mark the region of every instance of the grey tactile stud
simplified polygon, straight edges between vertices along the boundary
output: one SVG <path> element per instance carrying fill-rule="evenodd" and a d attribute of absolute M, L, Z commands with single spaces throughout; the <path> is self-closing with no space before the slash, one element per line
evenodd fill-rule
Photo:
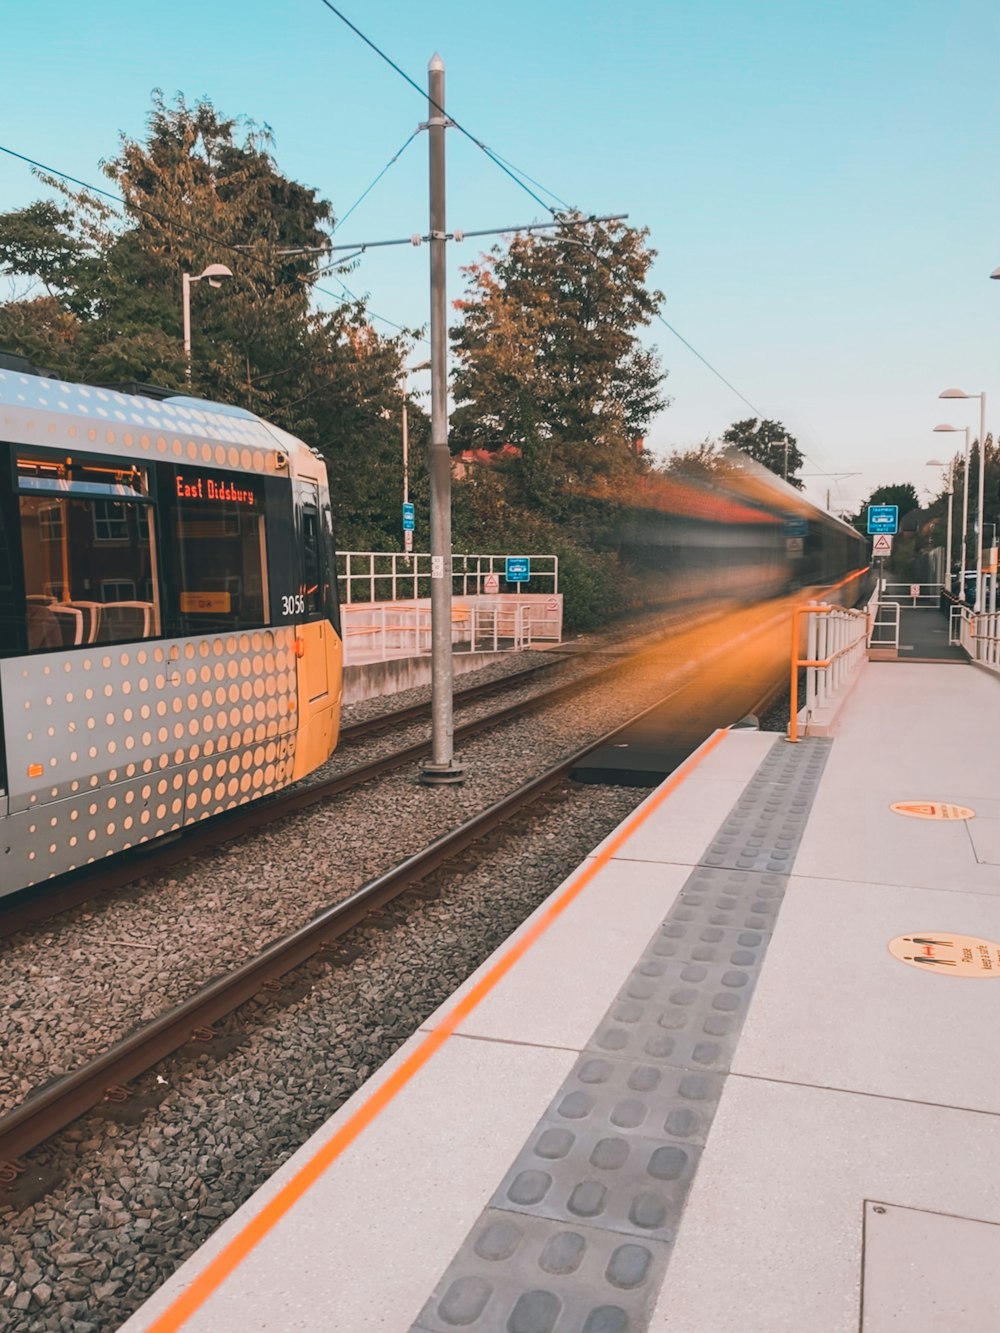
<path fill-rule="evenodd" d="M 788 878 L 831 743 L 810 738 L 796 746 L 776 742 L 692 872 L 542 1118 L 414 1325 L 427 1333 L 638 1333 L 647 1326 L 690 1189 L 788 883 Z"/>
<path fill-rule="evenodd" d="M 666 1266 L 667 1246 L 647 1236 L 637 1239 L 601 1230 L 575 1220 L 567 1224 L 489 1209 L 482 1214 L 463 1249 L 461 1273 L 449 1269 L 426 1304 L 414 1328 L 429 1333 L 487 1333 L 633 1333 L 647 1324 Z M 498 1237 L 502 1255 L 495 1259 Z"/>
<path fill-rule="evenodd" d="M 686 1136 L 670 1135 L 663 1126 L 670 1114 L 677 1115 L 677 1106 L 665 1114 L 661 1106 L 654 1115 L 642 1117 L 647 1134 L 601 1122 L 577 1125 L 570 1132 L 554 1120 L 544 1120 L 512 1165 L 491 1202 L 496 1209 L 510 1209 L 561 1220 L 572 1226 L 580 1222 L 637 1237 L 673 1242 L 690 1182 L 702 1151 L 695 1132 Z M 620 1104 L 639 1108 L 639 1098 Z M 708 1116 L 699 1122 L 707 1127 Z"/>

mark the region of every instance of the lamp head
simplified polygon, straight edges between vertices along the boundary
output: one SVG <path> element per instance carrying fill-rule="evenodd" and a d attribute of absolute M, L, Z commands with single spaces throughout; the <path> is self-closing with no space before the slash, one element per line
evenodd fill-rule
<path fill-rule="evenodd" d="M 939 398 L 946 399 L 963 399 L 971 396 L 959 388 L 950 388 L 939 394 Z"/>
<path fill-rule="evenodd" d="M 227 266 L 219 263 L 213 263 L 206 267 L 196 280 L 206 279 L 211 287 L 217 288 L 221 286 L 223 281 L 234 277 L 233 273 Z"/>
<path fill-rule="evenodd" d="M 936 432 L 956 432 L 966 429 L 963 427 L 959 427 L 944 423 L 936 425 L 933 429 Z"/>
<path fill-rule="evenodd" d="M 1000 267 L 997 267 L 990 275 L 990 279 L 1000 279 Z"/>

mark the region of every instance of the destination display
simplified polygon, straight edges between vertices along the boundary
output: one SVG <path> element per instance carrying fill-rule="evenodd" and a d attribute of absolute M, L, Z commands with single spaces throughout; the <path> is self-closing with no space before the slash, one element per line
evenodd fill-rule
<path fill-rule="evenodd" d="M 243 483 L 237 483 L 227 480 L 217 480 L 203 475 L 194 477 L 177 472 L 175 485 L 177 497 L 186 501 L 224 502 L 248 508 L 258 508 L 259 502 L 256 491 Z"/>

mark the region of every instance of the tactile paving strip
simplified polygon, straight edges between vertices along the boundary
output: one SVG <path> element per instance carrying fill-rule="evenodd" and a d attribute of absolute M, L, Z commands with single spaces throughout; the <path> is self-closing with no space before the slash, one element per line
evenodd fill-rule
<path fill-rule="evenodd" d="M 637 1333 L 648 1326 L 694 1175 L 715 1113 L 831 742 L 812 737 L 793 747 L 777 740 L 684 885 L 614 1002 L 415 1322 L 411 1333 Z"/>

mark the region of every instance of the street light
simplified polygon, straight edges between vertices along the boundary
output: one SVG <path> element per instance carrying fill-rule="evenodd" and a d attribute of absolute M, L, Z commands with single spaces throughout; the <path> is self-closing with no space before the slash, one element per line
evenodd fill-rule
<path fill-rule="evenodd" d="M 978 614 L 983 608 L 982 550 L 984 526 L 983 518 L 985 469 L 986 392 L 976 394 L 953 388 L 942 392 L 939 397 L 943 399 L 965 399 L 978 398 L 980 403 L 979 464 L 977 522 L 976 563 L 976 592 L 974 609 Z M 963 549 L 963 562 L 966 557 Z"/>
<path fill-rule="evenodd" d="M 967 560 L 968 502 L 968 484 L 970 428 L 953 426 L 948 424 L 939 424 L 933 428 L 935 432 L 965 432 L 964 463 L 961 558 L 960 565 L 960 577 L 959 600 L 963 602 L 966 600 L 965 591 L 965 572 Z M 949 564 L 949 591 L 951 583 Z"/>
<path fill-rule="evenodd" d="M 947 465 L 937 458 L 928 461 L 926 466 L 934 466 L 947 467 L 948 489 L 948 501 L 946 551 L 944 574 L 948 593 L 952 594 L 952 578 L 951 573 L 952 551 L 953 521 L 953 486 L 954 456 Z"/>
<path fill-rule="evenodd" d="M 214 263 L 209 265 L 198 275 L 182 274 L 182 295 L 184 350 L 186 363 L 186 376 L 190 383 L 192 368 L 190 297 L 190 288 L 192 283 L 206 280 L 212 288 L 219 288 L 224 280 L 230 279 L 234 276 L 231 270 L 223 264 Z"/>

